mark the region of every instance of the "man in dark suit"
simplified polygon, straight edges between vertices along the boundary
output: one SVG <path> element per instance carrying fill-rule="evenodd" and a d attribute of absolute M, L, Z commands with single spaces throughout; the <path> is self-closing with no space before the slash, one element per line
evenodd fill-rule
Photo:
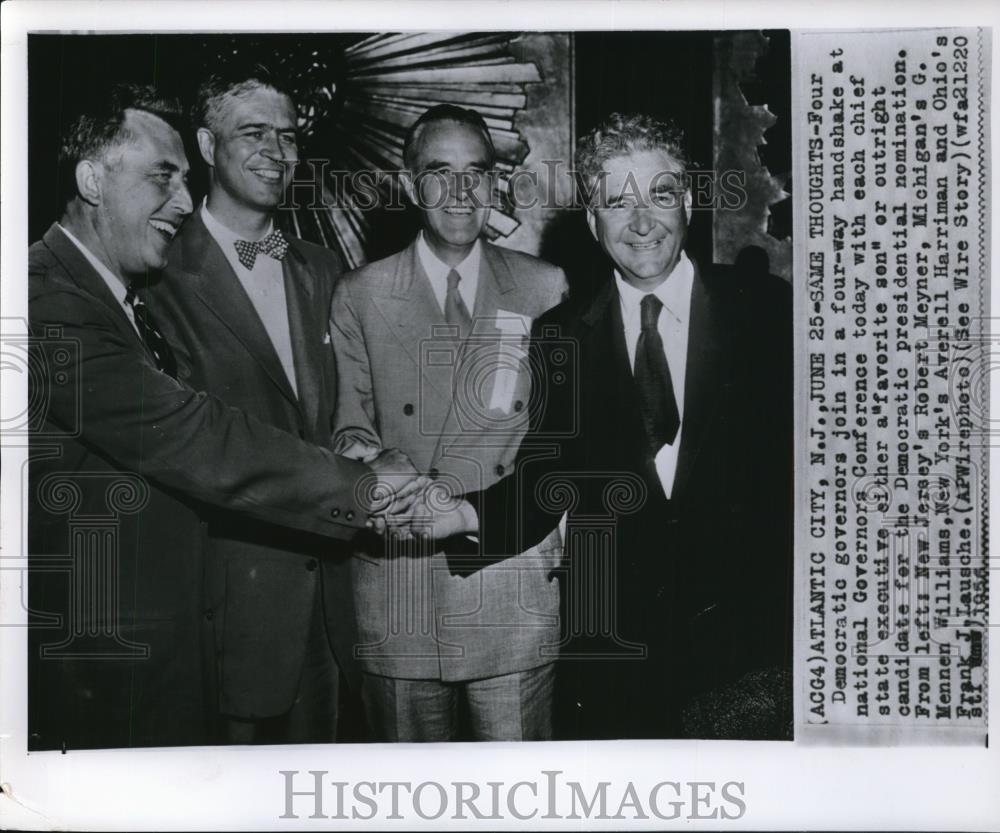
<path fill-rule="evenodd" d="M 188 167 L 177 125 L 179 111 L 146 88 L 120 88 L 69 127 L 60 158 L 68 196 L 64 214 L 29 251 L 29 295 L 32 425 L 29 483 L 29 749 L 207 744 L 214 678 L 205 674 L 203 645 L 217 613 L 203 587 L 203 561 L 196 504 L 207 503 L 329 541 L 350 538 L 367 523 L 368 507 L 356 498 L 358 481 L 371 475 L 371 468 L 302 441 L 178 380 L 177 358 L 136 290 L 166 263 L 167 246 L 193 206 L 185 184 Z M 258 592 L 264 597 L 277 592 L 263 571 Z"/>
<path fill-rule="evenodd" d="M 792 389 L 790 292 L 781 279 L 743 276 L 731 267 L 699 267 L 683 252 L 691 206 L 685 183 L 686 156 L 678 130 L 650 118 L 615 114 L 580 141 L 575 166 L 583 182 L 590 230 L 612 263 L 612 274 L 592 299 L 566 302 L 536 321 L 531 348 L 539 379 L 533 391 L 530 432 L 522 444 L 515 473 L 433 520 L 437 536 L 479 530 L 482 556 L 451 556 L 452 569 L 466 573 L 539 540 L 566 512 L 568 569 L 563 596 L 562 703 L 563 733 L 571 737 L 783 737 L 791 729 L 789 705 Z"/>
<path fill-rule="evenodd" d="M 162 281 L 152 289 L 150 303 L 178 351 L 187 382 L 276 427 L 320 445 L 330 445 L 337 381 L 326 317 L 341 265 L 334 252 L 284 234 L 274 226 L 275 212 L 290 181 L 297 158 L 295 107 L 277 80 L 260 68 L 254 76 L 208 79 L 199 90 L 194 115 L 199 152 L 209 171 L 208 197 L 176 237 Z M 268 523 L 250 523 L 228 511 L 206 510 L 206 592 L 215 610 L 214 635 L 223 738 L 233 742 L 303 742 L 336 740 L 339 670 L 353 671 L 354 617 L 345 555 L 317 536 L 294 534 Z"/>

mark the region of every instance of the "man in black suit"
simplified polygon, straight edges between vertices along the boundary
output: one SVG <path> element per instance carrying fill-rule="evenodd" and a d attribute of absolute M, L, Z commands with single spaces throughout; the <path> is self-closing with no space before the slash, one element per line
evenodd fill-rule
<path fill-rule="evenodd" d="M 495 554 L 518 551 L 538 541 L 566 512 L 568 560 L 562 611 L 562 732 L 571 737 L 782 737 L 789 731 L 792 384 L 790 291 L 781 279 L 744 276 L 732 267 L 699 267 L 684 252 L 691 197 L 685 185 L 686 155 L 679 130 L 648 117 L 615 114 L 580 141 L 575 160 L 586 200 L 588 226 L 614 267 L 594 298 L 561 304 L 535 322 L 532 343 L 533 386 L 531 425 L 513 474 L 449 512 L 433 513 L 435 535 L 478 531 L 482 556 L 451 556 L 455 571 L 477 570 Z"/>
<path fill-rule="evenodd" d="M 137 291 L 164 265 L 171 240 L 193 206 L 185 183 L 188 166 L 178 131 L 178 109 L 147 88 L 120 88 L 69 127 L 60 156 L 66 190 L 65 213 L 29 251 L 29 298 L 31 381 L 29 391 L 34 416 L 29 477 L 29 749 L 207 744 L 214 678 L 205 672 L 203 647 L 216 612 L 203 589 L 201 535 L 194 506 L 204 502 L 327 540 L 348 539 L 367 523 L 370 506 L 358 498 L 358 485 L 386 463 L 366 466 L 300 440 L 183 383 L 173 351 Z M 276 591 L 262 581 L 258 592 L 266 596 Z"/>

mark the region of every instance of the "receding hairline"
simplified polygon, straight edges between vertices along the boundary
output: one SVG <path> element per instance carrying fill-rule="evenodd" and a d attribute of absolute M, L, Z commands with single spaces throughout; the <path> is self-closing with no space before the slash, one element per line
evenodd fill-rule
<path fill-rule="evenodd" d="M 411 161 L 415 162 L 425 140 L 425 135 L 429 130 L 446 125 L 466 129 L 480 138 L 486 151 L 486 157 L 484 161 L 491 164 L 495 160 L 496 151 L 488 131 L 484 131 L 480 126 L 454 118 L 446 116 L 422 123 L 416 128 L 407 151 Z M 410 168 L 410 161 L 404 159 L 404 163 Z"/>
<path fill-rule="evenodd" d="M 112 168 L 121 163 L 124 152 L 127 148 L 136 146 L 143 136 L 136 129 L 162 127 L 176 136 L 183 151 L 183 144 L 177 129 L 155 113 L 140 108 L 128 107 L 123 112 L 122 122 L 114 141 L 105 145 L 95 155 L 94 161 L 99 161 L 107 167 Z M 146 136 L 152 131 L 146 130 Z"/>

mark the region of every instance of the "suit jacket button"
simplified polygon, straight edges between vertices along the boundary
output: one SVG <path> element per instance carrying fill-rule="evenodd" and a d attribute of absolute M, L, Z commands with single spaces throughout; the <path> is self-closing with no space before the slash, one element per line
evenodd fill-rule
<path fill-rule="evenodd" d="M 331 517 L 335 518 L 339 517 L 340 513 L 340 509 L 335 507 L 331 509 L 330 513 Z"/>
<path fill-rule="evenodd" d="M 353 520 L 354 516 L 354 512 L 352 510 L 348 510 L 345 514 L 345 520 L 349 522 Z"/>
<path fill-rule="evenodd" d="M 204 616 L 207 621 L 212 621 L 214 617 L 214 611 L 211 609 L 206 609 L 204 612 Z"/>
<path fill-rule="evenodd" d="M 513 407 L 514 407 L 515 412 L 519 412 L 523 410 L 523 402 L 520 400 L 516 400 Z"/>
<path fill-rule="evenodd" d="M 410 403 L 406 403 L 403 408 L 403 411 L 406 416 L 411 416 L 414 412 L 414 406 Z"/>
<path fill-rule="evenodd" d="M 498 464 L 495 468 L 495 473 L 499 476 L 503 476 L 505 472 L 505 468 L 502 464 Z"/>
<path fill-rule="evenodd" d="M 309 571 L 315 571 L 317 567 L 317 560 L 311 557 L 306 563 L 306 569 Z"/>

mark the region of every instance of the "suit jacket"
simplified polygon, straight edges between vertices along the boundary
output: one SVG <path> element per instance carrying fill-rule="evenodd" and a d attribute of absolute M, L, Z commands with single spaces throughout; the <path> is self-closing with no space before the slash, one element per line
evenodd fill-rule
<path fill-rule="evenodd" d="M 442 486 L 458 494 L 494 483 L 511 466 L 527 424 L 530 379 L 525 348 L 531 321 L 558 302 L 566 285 L 561 270 L 534 257 L 483 242 L 473 330 L 463 344 L 440 332 L 446 322 L 419 260 L 415 242 L 403 251 L 344 276 L 335 293 L 330 322 L 340 375 L 335 449 L 343 451 L 355 443 L 404 450 L 418 470 L 434 474 Z M 393 677 L 468 680 L 521 671 L 553 661 L 557 653 L 558 582 L 550 575 L 559 558 L 559 539 L 553 522 L 545 533 L 522 556 L 466 579 L 450 575 L 443 554 L 401 552 L 392 557 L 359 553 L 352 563 L 361 642 L 357 654 L 365 670 Z"/>
<path fill-rule="evenodd" d="M 683 429 L 672 495 L 667 500 L 649 457 L 633 375 L 627 355 L 618 294 L 612 279 L 589 302 L 566 302 L 536 321 L 531 356 L 542 380 L 531 403 L 532 430 L 523 442 L 513 474 L 486 491 L 468 496 L 479 510 L 482 556 L 450 555 L 453 570 L 464 575 L 493 562 L 498 555 L 538 541 L 563 512 L 568 512 L 563 648 L 574 713 L 562 731 L 582 737 L 673 736 L 681 733 L 681 711 L 693 698 L 733 682 L 751 670 L 786 666 L 790 656 L 792 379 L 790 291 L 781 279 L 753 280 L 726 266 L 696 270 L 691 299 Z"/>
<path fill-rule="evenodd" d="M 334 357 L 327 328 L 327 312 L 341 265 L 334 252 L 292 237 L 282 266 L 296 378 L 296 396 L 261 320 L 228 260 L 205 226 L 200 211 L 185 224 L 172 247 L 162 281 L 153 287 L 148 302 L 177 351 L 182 377 L 194 388 L 206 391 L 266 423 L 317 445 L 329 447 L 336 390 Z M 280 714 L 292 706 L 301 674 L 316 592 L 324 592 L 324 605 L 340 666 L 350 672 L 354 624 L 346 560 L 348 551 L 319 536 L 295 533 L 272 524 L 253 522 L 217 507 L 206 507 L 202 513 L 206 524 L 207 594 L 213 611 L 220 708 L 224 713 L 256 718 Z"/>
<path fill-rule="evenodd" d="M 204 674 L 203 636 L 214 611 L 202 592 L 202 557 L 194 502 L 212 503 L 257 519 L 333 539 L 350 539 L 365 522 L 365 510 L 355 499 L 354 483 L 369 472 L 365 467 L 308 444 L 161 373 L 112 293 L 73 243 L 55 225 L 29 250 L 29 301 L 32 417 L 29 511 L 29 647 L 29 749 L 206 743 L 212 680 Z"/>

